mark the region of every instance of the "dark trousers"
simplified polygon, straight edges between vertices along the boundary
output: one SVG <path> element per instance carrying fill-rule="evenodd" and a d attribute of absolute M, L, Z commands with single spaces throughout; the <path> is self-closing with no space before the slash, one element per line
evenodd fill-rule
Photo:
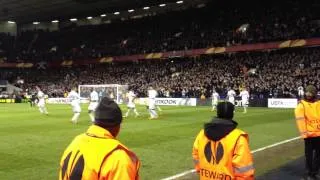
<path fill-rule="evenodd" d="M 29 102 L 31 107 L 35 106 L 36 104 L 34 99 L 30 99 Z"/>
<path fill-rule="evenodd" d="M 320 165 L 320 137 L 315 137 L 313 138 L 308 138 L 304 139 L 305 143 L 305 149 L 306 167 L 309 175 L 313 176 L 319 173 Z"/>
<path fill-rule="evenodd" d="M 34 105 L 32 100 L 29 100 L 30 106 L 32 107 Z"/>

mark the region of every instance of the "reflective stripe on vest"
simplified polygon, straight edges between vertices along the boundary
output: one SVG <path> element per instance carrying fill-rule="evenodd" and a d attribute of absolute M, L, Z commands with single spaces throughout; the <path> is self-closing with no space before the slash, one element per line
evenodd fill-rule
<path fill-rule="evenodd" d="M 199 169 L 200 167 L 199 174 L 201 180 L 214 179 L 234 179 L 234 172 L 238 171 L 242 171 L 251 170 L 252 166 L 244 167 L 240 167 L 235 169 L 232 164 L 232 160 L 234 152 L 235 147 L 238 139 L 241 135 L 246 135 L 242 130 L 235 129 L 226 136 L 219 141 L 213 141 L 208 139 L 203 133 L 202 137 L 199 141 L 198 151 L 199 155 Z"/>
<path fill-rule="evenodd" d="M 253 165 L 249 165 L 247 166 L 238 168 L 234 168 L 234 171 L 237 173 L 244 173 L 254 169 L 254 166 Z"/>
<path fill-rule="evenodd" d="M 296 119 L 297 121 L 300 120 L 305 120 L 305 117 L 297 117 Z"/>

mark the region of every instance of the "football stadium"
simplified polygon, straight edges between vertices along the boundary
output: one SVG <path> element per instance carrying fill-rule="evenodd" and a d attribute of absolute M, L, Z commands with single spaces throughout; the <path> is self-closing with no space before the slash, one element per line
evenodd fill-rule
<path fill-rule="evenodd" d="M 245 180 L 301 180 L 320 180 L 320 87 L 320 2 L 291 0 L 258 2 L 253 1 L 179 0 L 58 0 L 54 1 L 36 0 L 25 1 L 7 0 L 0 3 L 0 180 L 47 180 L 55 179 L 66 180 L 125 180 L 129 179 L 156 180 L 194 180 L 198 179 Z"/>

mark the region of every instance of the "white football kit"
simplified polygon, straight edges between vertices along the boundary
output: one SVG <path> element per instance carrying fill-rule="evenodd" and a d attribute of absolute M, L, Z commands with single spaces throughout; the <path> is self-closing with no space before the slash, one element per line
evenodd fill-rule
<path fill-rule="evenodd" d="M 234 90 L 230 89 L 232 90 L 229 90 L 227 94 L 228 98 L 228 101 L 234 105 L 235 105 L 235 98 L 236 94 Z"/>
<path fill-rule="evenodd" d="M 37 94 L 38 100 L 37 104 L 40 112 L 42 114 L 48 114 L 45 104 L 45 95 L 40 89 Z"/>
<path fill-rule="evenodd" d="M 98 93 L 96 91 L 92 91 L 90 94 L 90 103 L 88 107 L 88 110 L 91 111 L 95 111 L 98 105 L 99 97 Z"/>
<path fill-rule="evenodd" d="M 304 90 L 302 86 L 298 87 L 298 95 L 299 97 L 303 97 L 304 95 Z"/>
<path fill-rule="evenodd" d="M 133 91 L 129 91 L 127 97 L 128 95 L 128 102 L 127 107 L 130 108 L 135 108 L 134 98 L 136 97 L 135 93 Z"/>
<path fill-rule="evenodd" d="M 148 103 L 149 109 L 150 109 L 154 110 L 156 107 L 156 101 L 157 91 L 153 90 L 149 90 L 148 93 L 148 98 L 149 102 Z"/>
<path fill-rule="evenodd" d="M 73 112 L 75 113 L 79 113 L 81 112 L 80 101 L 80 97 L 78 93 L 72 90 L 69 94 L 67 98 L 69 98 L 71 100 L 71 104 Z"/>
<path fill-rule="evenodd" d="M 249 103 L 249 98 L 250 96 L 248 91 L 246 90 L 244 90 L 240 92 L 240 94 L 242 101 L 242 106 L 247 107 Z"/>
<path fill-rule="evenodd" d="M 154 119 L 158 117 L 158 115 L 155 109 L 156 109 L 156 101 L 157 91 L 153 90 L 155 89 L 152 89 L 148 90 L 148 103 L 149 109 L 150 119 Z"/>
<path fill-rule="evenodd" d="M 45 95 L 40 89 L 40 92 L 39 90 L 37 94 L 38 100 L 38 106 L 40 107 L 44 107 L 45 105 Z"/>
<path fill-rule="evenodd" d="M 139 115 L 138 111 L 137 110 L 135 105 L 134 100 L 136 96 L 134 92 L 133 91 L 129 91 L 127 94 L 128 101 L 127 105 L 128 109 L 124 117 L 128 117 L 131 111 L 133 111 L 135 113 L 135 117 L 138 117 Z"/>
<path fill-rule="evenodd" d="M 219 97 L 219 94 L 216 92 L 215 91 L 212 95 L 212 106 L 217 106 Z"/>

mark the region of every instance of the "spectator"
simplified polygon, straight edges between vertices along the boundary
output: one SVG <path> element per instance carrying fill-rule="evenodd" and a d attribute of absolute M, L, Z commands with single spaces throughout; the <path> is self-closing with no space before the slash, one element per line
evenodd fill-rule
<path fill-rule="evenodd" d="M 200 179 L 217 179 L 218 176 L 221 179 L 239 179 L 254 180 L 254 171 L 252 155 L 250 151 L 248 139 L 248 135 L 244 132 L 236 128 L 238 124 L 234 120 L 233 122 L 234 105 L 229 102 L 223 102 L 218 104 L 217 109 L 217 117 L 212 120 L 212 122 L 205 124 L 204 129 L 201 130 L 197 136 L 193 146 L 192 155 L 197 173 L 199 173 Z"/>
<path fill-rule="evenodd" d="M 297 97 L 298 93 L 298 87 L 302 85 L 304 88 L 310 82 L 320 87 L 320 65 L 318 61 L 320 58 L 320 48 L 308 48 L 306 49 L 293 49 L 269 52 L 261 52 L 239 53 L 231 55 L 205 56 L 194 58 L 188 58 L 174 59 L 174 62 L 168 61 L 144 61 L 132 63 L 114 63 L 106 65 L 94 65 L 91 67 L 77 67 L 65 69 L 49 69 L 43 70 L 39 69 L 9 70 L 4 70 L 0 72 L 0 79 L 8 79 L 13 82 L 19 77 L 25 80 L 25 84 L 16 84 L 24 89 L 31 89 L 38 85 L 44 87 L 43 91 L 51 97 L 63 97 L 64 93 L 75 84 L 128 84 L 132 86 L 140 97 L 146 97 L 147 87 L 154 84 L 161 97 L 182 97 L 183 88 L 185 97 L 195 97 L 200 98 L 202 93 L 209 98 L 214 87 L 220 95 L 225 96 L 227 87 L 237 87 L 246 85 L 252 97 Z M 245 75 L 241 69 L 244 65 L 249 69 L 255 68 L 255 74 L 251 74 Z M 304 68 L 302 71 L 299 66 L 299 59 L 304 59 Z M 174 68 L 174 72 L 170 71 Z"/>
<path fill-rule="evenodd" d="M 292 3 L 292 0 L 285 0 L 280 2 L 275 3 L 268 1 L 264 3 L 256 2 L 250 2 L 251 6 L 246 6 L 246 3 L 238 3 L 238 2 L 216 4 L 217 3 L 209 3 L 205 8 L 192 8 L 184 11 L 170 12 L 156 16 L 152 16 L 139 19 L 131 19 L 127 21 L 113 21 L 111 25 L 105 24 L 100 25 L 82 26 L 77 27 L 73 25 L 53 32 L 41 30 L 37 30 L 21 32 L 16 38 L 7 34 L 0 34 L 0 58 L 4 58 L 8 61 L 43 61 L 92 59 L 109 56 L 162 52 L 200 48 L 205 48 L 215 46 L 231 46 L 241 44 L 276 41 L 294 39 L 316 37 L 320 37 L 320 25 L 315 20 L 318 14 L 317 1 L 310 3 L 306 6 L 304 2 L 298 3 Z M 234 18 L 236 13 L 237 18 Z"/>
<path fill-rule="evenodd" d="M 118 134 L 120 130 L 120 125 L 122 121 L 122 114 L 120 109 L 114 101 L 105 97 L 99 104 L 96 110 L 96 114 L 94 124 L 89 128 L 85 134 L 80 135 L 75 138 L 65 151 L 60 162 L 60 169 L 59 178 L 60 180 L 79 179 L 83 178 L 84 179 L 96 180 L 101 179 L 139 179 L 139 175 L 138 173 L 140 166 L 140 162 L 135 154 L 117 140 L 115 138 Z M 72 164 L 76 168 L 71 168 Z"/>

